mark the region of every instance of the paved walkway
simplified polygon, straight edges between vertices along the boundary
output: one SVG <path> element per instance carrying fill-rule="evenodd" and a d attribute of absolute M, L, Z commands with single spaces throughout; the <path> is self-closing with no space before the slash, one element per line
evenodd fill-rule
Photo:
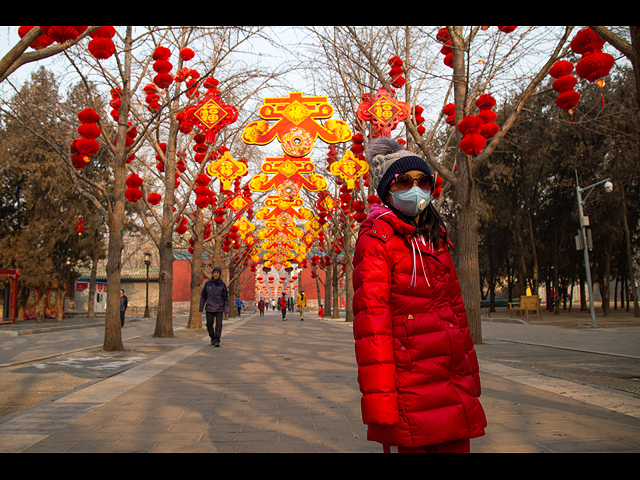
<path fill-rule="evenodd" d="M 211 347 L 207 338 L 196 339 L 121 374 L 65 394 L 0 419 L 0 452 L 85 452 L 308 453 L 380 453 L 380 445 L 366 441 L 366 427 L 362 423 L 351 324 L 321 320 L 309 314 L 303 323 L 295 313 L 284 323 L 275 312 L 264 317 L 250 316 L 225 327 L 221 349 Z M 472 441 L 472 450 L 477 453 L 534 452 L 640 452 L 640 398 L 541 374 L 500 361 L 483 359 L 483 348 L 490 354 L 491 343 L 521 342 L 513 345 L 554 343 L 563 348 L 597 349 L 603 353 L 638 356 L 640 327 L 626 327 L 621 335 L 616 328 L 578 331 L 553 327 L 484 322 L 483 327 L 487 346 L 478 346 L 484 392 L 482 399 L 489 421 L 486 437 Z M 631 350 L 620 351 L 625 338 Z"/>

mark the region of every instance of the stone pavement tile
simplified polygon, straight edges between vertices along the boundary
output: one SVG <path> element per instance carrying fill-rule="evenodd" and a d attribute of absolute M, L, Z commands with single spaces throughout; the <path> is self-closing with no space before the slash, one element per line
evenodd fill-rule
<path fill-rule="evenodd" d="M 475 452 L 481 453 L 500 452 L 506 453 L 545 452 L 565 453 L 570 452 L 592 452 L 639 451 L 635 442 L 640 434 L 640 419 L 613 412 L 569 398 L 498 377 L 493 375 L 481 373 L 483 384 L 483 396 L 481 400 L 486 413 L 489 425 L 484 438 L 476 440 L 472 443 Z"/>

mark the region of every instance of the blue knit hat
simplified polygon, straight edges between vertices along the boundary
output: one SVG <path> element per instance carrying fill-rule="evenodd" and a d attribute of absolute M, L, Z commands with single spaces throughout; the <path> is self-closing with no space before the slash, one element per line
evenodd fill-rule
<path fill-rule="evenodd" d="M 389 138 L 378 138 L 372 140 L 369 144 L 366 153 L 367 160 L 370 165 L 370 185 L 377 190 L 378 196 L 383 203 L 387 203 L 387 199 L 391 185 L 397 176 L 415 170 L 423 172 L 429 175 L 434 175 L 425 161 L 414 153 L 404 150 L 402 146 L 396 141 Z"/>

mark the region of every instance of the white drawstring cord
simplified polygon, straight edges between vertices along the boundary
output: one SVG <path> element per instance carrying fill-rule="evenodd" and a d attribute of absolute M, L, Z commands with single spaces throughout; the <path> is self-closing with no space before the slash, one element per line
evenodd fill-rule
<path fill-rule="evenodd" d="M 413 271 L 412 278 L 410 286 L 417 288 L 418 281 L 417 276 L 416 253 L 416 247 L 418 247 L 418 252 L 423 270 L 423 273 L 428 286 L 431 287 L 426 271 L 423 259 L 422 258 L 422 254 L 419 249 L 418 241 L 412 237 L 411 239 L 411 243 L 413 255 Z"/>

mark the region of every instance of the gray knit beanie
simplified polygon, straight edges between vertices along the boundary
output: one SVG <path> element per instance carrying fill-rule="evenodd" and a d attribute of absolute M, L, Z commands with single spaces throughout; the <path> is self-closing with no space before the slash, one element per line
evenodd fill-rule
<path fill-rule="evenodd" d="M 391 184 L 397 176 L 415 170 L 421 171 L 429 175 L 433 174 L 425 161 L 414 153 L 404 150 L 402 146 L 396 141 L 389 138 L 381 137 L 370 141 L 366 153 L 366 157 L 370 167 L 370 185 L 377 190 L 378 196 L 383 203 L 387 203 L 387 199 Z"/>

